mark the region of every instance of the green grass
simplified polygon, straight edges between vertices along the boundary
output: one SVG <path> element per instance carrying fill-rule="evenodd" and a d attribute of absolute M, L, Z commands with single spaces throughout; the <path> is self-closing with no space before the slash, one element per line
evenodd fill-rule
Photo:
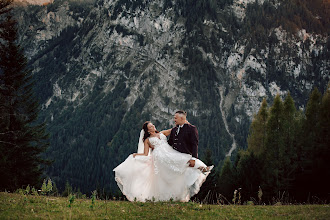
<path fill-rule="evenodd" d="M 186 203 L 172 202 L 158 202 L 154 203 L 150 202 L 144 203 L 136 202 L 96 200 L 92 207 L 92 199 L 74 199 L 70 209 L 69 204 L 69 198 L 60 197 L 38 196 L 16 194 L 0 192 L 0 219 L 330 219 L 330 205 L 292 205 L 270 206 L 248 206 L 226 205 L 203 205 L 191 202 Z"/>

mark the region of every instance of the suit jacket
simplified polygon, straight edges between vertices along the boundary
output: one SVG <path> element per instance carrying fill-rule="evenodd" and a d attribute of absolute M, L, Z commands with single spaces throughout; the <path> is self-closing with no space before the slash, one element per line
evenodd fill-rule
<path fill-rule="evenodd" d="M 184 125 L 180 130 L 178 135 L 176 134 L 178 127 L 173 128 L 170 135 L 168 142 L 173 148 L 174 149 L 182 153 L 186 153 L 191 155 L 196 158 L 198 158 L 198 140 L 199 142 L 198 133 L 196 126 L 189 124 L 184 124 Z"/>

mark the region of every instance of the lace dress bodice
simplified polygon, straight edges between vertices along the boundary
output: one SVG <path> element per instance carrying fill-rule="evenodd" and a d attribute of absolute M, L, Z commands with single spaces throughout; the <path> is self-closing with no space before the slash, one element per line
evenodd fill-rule
<path fill-rule="evenodd" d="M 166 136 L 162 133 L 160 133 L 160 137 L 159 138 L 157 137 L 149 137 L 149 141 L 152 146 L 156 149 L 157 148 L 163 144 L 167 144 L 167 140 Z"/>

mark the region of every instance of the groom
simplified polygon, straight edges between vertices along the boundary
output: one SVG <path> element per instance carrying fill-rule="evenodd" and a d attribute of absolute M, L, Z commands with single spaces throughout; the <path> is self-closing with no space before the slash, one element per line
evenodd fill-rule
<path fill-rule="evenodd" d="M 187 113 L 184 111 L 180 110 L 176 112 L 174 116 L 174 120 L 176 127 L 171 130 L 171 133 L 168 142 L 173 148 L 174 149 L 182 153 L 186 153 L 192 155 L 192 159 L 188 161 L 190 167 L 195 167 L 195 161 L 198 157 L 198 132 L 196 126 L 186 123 L 186 119 Z"/>

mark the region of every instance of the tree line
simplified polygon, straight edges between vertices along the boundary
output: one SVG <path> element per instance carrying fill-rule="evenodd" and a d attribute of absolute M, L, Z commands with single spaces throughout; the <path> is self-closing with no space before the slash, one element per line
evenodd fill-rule
<path fill-rule="evenodd" d="M 330 185 L 330 140 L 329 136 L 330 126 L 330 84 L 327 89 L 323 95 L 315 88 L 311 93 L 305 111 L 296 108 L 293 98 L 288 93 L 283 102 L 279 94 L 275 97 L 272 106 L 268 107 L 266 99 L 264 99 L 258 112 L 251 123 L 247 142 L 248 146 L 246 150 L 240 150 L 232 160 L 228 157 L 224 160 L 220 170 L 208 180 L 198 199 L 205 199 L 208 192 L 207 202 L 216 202 L 221 200 L 225 203 L 233 202 L 235 190 L 238 190 L 242 201 L 251 201 L 255 203 L 274 203 L 279 201 L 286 202 L 328 202 L 330 198 L 328 186 Z M 210 162 L 211 154 L 205 160 Z"/>

